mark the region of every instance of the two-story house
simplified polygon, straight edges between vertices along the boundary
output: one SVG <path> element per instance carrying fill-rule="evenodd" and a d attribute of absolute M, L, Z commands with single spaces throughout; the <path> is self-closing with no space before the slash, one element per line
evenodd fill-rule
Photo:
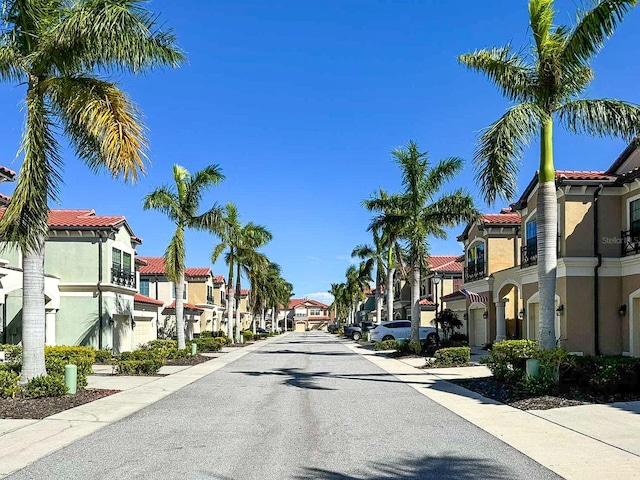
<path fill-rule="evenodd" d="M 46 344 L 51 345 L 89 345 L 98 348 L 111 348 L 117 352 L 133 349 L 135 334 L 135 312 L 134 297 L 137 293 L 136 256 L 135 249 L 142 241 L 134 235 L 124 216 L 102 216 L 88 210 L 50 210 L 48 219 L 49 237 L 45 244 L 45 260 Z M 19 249 L 8 246 L 3 253 L 3 258 L 0 262 L 0 301 L 3 305 L 2 341 L 9 343 L 21 342 L 22 318 L 22 256 Z"/>
<path fill-rule="evenodd" d="M 640 141 L 635 139 L 606 171 L 556 171 L 558 218 L 558 257 L 555 326 L 558 344 L 569 350 L 586 354 L 613 354 L 640 355 Z M 485 235 L 468 226 L 464 233 L 466 278 L 463 290 L 467 292 L 470 338 L 475 344 L 479 344 L 474 327 L 478 309 L 486 316 L 486 342 L 507 337 L 537 339 L 539 327 L 539 302 L 537 260 L 537 211 L 536 206 L 538 181 L 535 175 L 514 206 L 512 215 L 519 214 L 521 220 L 502 230 L 496 226 Z M 471 274 L 478 269 L 472 251 L 482 238 L 489 242 L 484 255 L 488 264 L 483 277 L 475 279 Z M 490 244 L 497 237 L 509 244 L 492 253 Z M 481 297 L 480 302 L 471 303 L 471 294 Z M 498 267 L 491 266 L 491 262 L 504 263 Z M 513 253 L 507 265 L 508 252 Z"/>
<path fill-rule="evenodd" d="M 215 331 L 220 318 L 220 304 L 216 302 L 216 289 L 220 290 L 220 278 L 214 276 L 210 268 L 206 267 L 186 267 L 185 272 L 185 282 L 183 296 L 183 309 L 185 321 L 185 333 L 188 340 L 200 335 L 204 331 Z M 162 336 L 172 336 L 175 332 L 175 285 L 166 276 L 164 257 L 140 257 L 145 264 L 140 267 L 140 294 L 164 302 L 159 323 L 159 331 Z"/>
<path fill-rule="evenodd" d="M 420 308 L 421 312 L 420 321 L 421 326 L 431 326 L 435 316 L 444 306 L 441 298 L 460 288 L 462 284 L 462 266 L 457 260 L 460 255 L 430 255 L 427 259 L 428 271 L 421 276 L 420 297 Z M 394 319 L 411 319 L 411 271 L 408 266 L 402 271 L 398 269 L 394 277 Z M 383 317 L 387 308 L 383 307 Z"/>
<path fill-rule="evenodd" d="M 291 299 L 287 313 L 287 324 L 293 324 L 295 331 L 318 330 L 327 331 L 328 323 L 331 319 L 329 310 L 329 306 L 315 300 L 309 299 Z"/>

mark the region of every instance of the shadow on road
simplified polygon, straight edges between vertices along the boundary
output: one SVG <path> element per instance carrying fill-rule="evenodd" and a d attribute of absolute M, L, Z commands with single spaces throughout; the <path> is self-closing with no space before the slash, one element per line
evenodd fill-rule
<path fill-rule="evenodd" d="M 356 476 L 325 469 L 306 467 L 304 472 L 293 478 L 300 480 L 322 479 L 327 480 L 390 480 L 395 479 L 399 480 L 434 479 L 455 479 L 460 480 L 481 478 L 485 480 L 512 479 L 515 474 L 494 461 L 456 456 L 435 457 L 426 456 L 420 458 L 403 460 L 401 464 L 396 463 L 372 462 L 366 466 L 369 471 L 365 474 Z"/>
<path fill-rule="evenodd" d="M 303 355 L 326 356 L 353 356 L 358 354 L 351 352 L 323 351 L 313 352 L 302 351 L 298 351 L 287 349 L 283 349 L 281 350 L 259 350 L 254 353 L 259 354 L 292 354 Z"/>

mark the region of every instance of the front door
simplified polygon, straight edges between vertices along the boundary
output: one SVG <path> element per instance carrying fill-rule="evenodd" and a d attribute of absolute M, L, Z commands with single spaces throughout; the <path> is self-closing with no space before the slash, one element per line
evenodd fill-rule
<path fill-rule="evenodd" d="M 129 316 L 125 315 L 113 315 L 113 350 L 116 354 L 132 350 L 132 337 L 131 330 L 132 330 Z"/>
<path fill-rule="evenodd" d="M 486 320 L 483 316 L 484 310 L 482 309 L 473 309 L 471 311 L 474 330 L 474 335 L 473 337 L 475 346 L 482 346 L 487 343 Z"/>

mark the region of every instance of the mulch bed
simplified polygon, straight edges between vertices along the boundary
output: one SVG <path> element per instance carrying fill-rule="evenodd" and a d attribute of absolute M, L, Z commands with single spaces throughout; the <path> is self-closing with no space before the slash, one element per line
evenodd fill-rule
<path fill-rule="evenodd" d="M 119 392 L 119 390 L 95 389 L 80 389 L 73 395 L 65 395 L 61 397 L 51 397 L 35 398 L 17 397 L 13 399 L 9 398 L 0 398 L 0 419 L 41 419 L 60 412 Z"/>
<path fill-rule="evenodd" d="M 192 356 L 184 358 L 167 359 L 165 362 L 165 365 L 176 366 L 191 366 L 206 362 L 213 359 L 213 357 L 209 357 L 200 355 L 195 355 L 197 356 Z"/>
<path fill-rule="evenodd" d="M 604 404 L 618 402 L 640 401 L 640 396 L 633 394 L 608 395 L 604 394 L 598 395 L 582 391 L 577 388 L 572 388 L 565 391 L 555 390 L 552 395 L 540 396 L 532 396 L 515 386 L 498 382 L 492 377 L 458 380 L 448 380 L 451 382 L 512 407 L 524 410 L 544 410 L 554 408 L 592 404 Z"/>

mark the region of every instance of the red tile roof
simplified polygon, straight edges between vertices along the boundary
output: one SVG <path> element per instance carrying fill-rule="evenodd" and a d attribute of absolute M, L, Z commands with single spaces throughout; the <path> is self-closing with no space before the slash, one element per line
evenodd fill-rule
<path fill-rule="evenodd" d="M 214 282 L 217 283 L 224 283 L 225 281 L 225 280 L 224 276 L 220 275 L 215 275 L 214 278 Z"/>
<path fill-rule="evenodd" d="M 452 300 L 460 298 L 465 298 L 464 294 L 462 294 L 459 290 L 449 294 L 442 297 L 441 298 L 442 301 Z"/>
<path fill-rule="evenodd" d="M 560 170 L 556 170 L 555 175 L 555 179 L 580 180 L 593 180 L 608 179 L 615 178 L 615 176 L 609 175 L 603 171 L 582 171 Z"/>
<path fill-rule="evenodd" d="M 13 180 L 15 178 L 16 174 L 16 172 L 6 167 L 2 166 L 0 166 L 0 174 L 5 175 L 3 176 L 9 177 L 10 180 Z"/>
<path fill-rule="evenodd" d="M 134 302 L 163 306 L 164 302 L 143 295 L 138 293 L 136 293 L 134 297 Z"/>
<path fill-rule="evenodd" d="M 191 267 L 189 268 L 185 268 L 185 275 L 189 277 L 206 277 L 212 275 L 212 271 L 210 268 L 206 267 Z"/>
<path fill-rule="evenodd" d="M 118 226 L 126 220 L 124 216 L 97 216 L 94 210 L 49 210 L 48 224 L 50 228 L 89 228 L 94 227 L 98 228 L 113 227 Z"/>
<path fill-rule="evenodd" d="M 183 303 L 183 307 L 185 310 L 200 311 L 204 311 L 204 309 L 196 306 L 192 304 L 185 302 Z M 164 310 L 175 310 L 175 303 L 176 305 L 175 299 L 170 305 L 166 306 Z"/>
<path fill-rule="evenodd" d="M 143 261 L 147 264 L 139 268 L 140 274 L 165 274 L 165 262 L 163 257 L 137 257 Z"/>
<path fill-rule="evenodd" d="M 318 301 L 310 299 L 290 299 L 289 309 L 293 309 L 299 305 L 305 303 L 305 302 L 310 304 L 310 305 L 319 307 L 324 308 L 329 308 L 329 306 L 322 303 Z"/>
<path fill-rule="evenodd" d="M 428 262 L 430 271 L 445 272 L 462 272 L 462 264 L 457 261 L 459 255 L 432 255 L 427 258 Z"/>
<path fill-rule="evenodd" d="M 520 214 L 516 213 L 502 213 L 498 214 L 482 214 L 482 223 L 487 224 L 521 224 L 521 219 Z"/>
<path fill-rule="evenodd" d="M 430 306 L 435 306 L 435 303 L 432 301 L 425 298 L 421 299 L 420 298 L 419 305 Z"/>
<path fill-rule="evenodd" d="M 0 193 L 0 205 L 6 206 L 7 205 L 8 205 L 11 199 L 11 197 Z"/>

